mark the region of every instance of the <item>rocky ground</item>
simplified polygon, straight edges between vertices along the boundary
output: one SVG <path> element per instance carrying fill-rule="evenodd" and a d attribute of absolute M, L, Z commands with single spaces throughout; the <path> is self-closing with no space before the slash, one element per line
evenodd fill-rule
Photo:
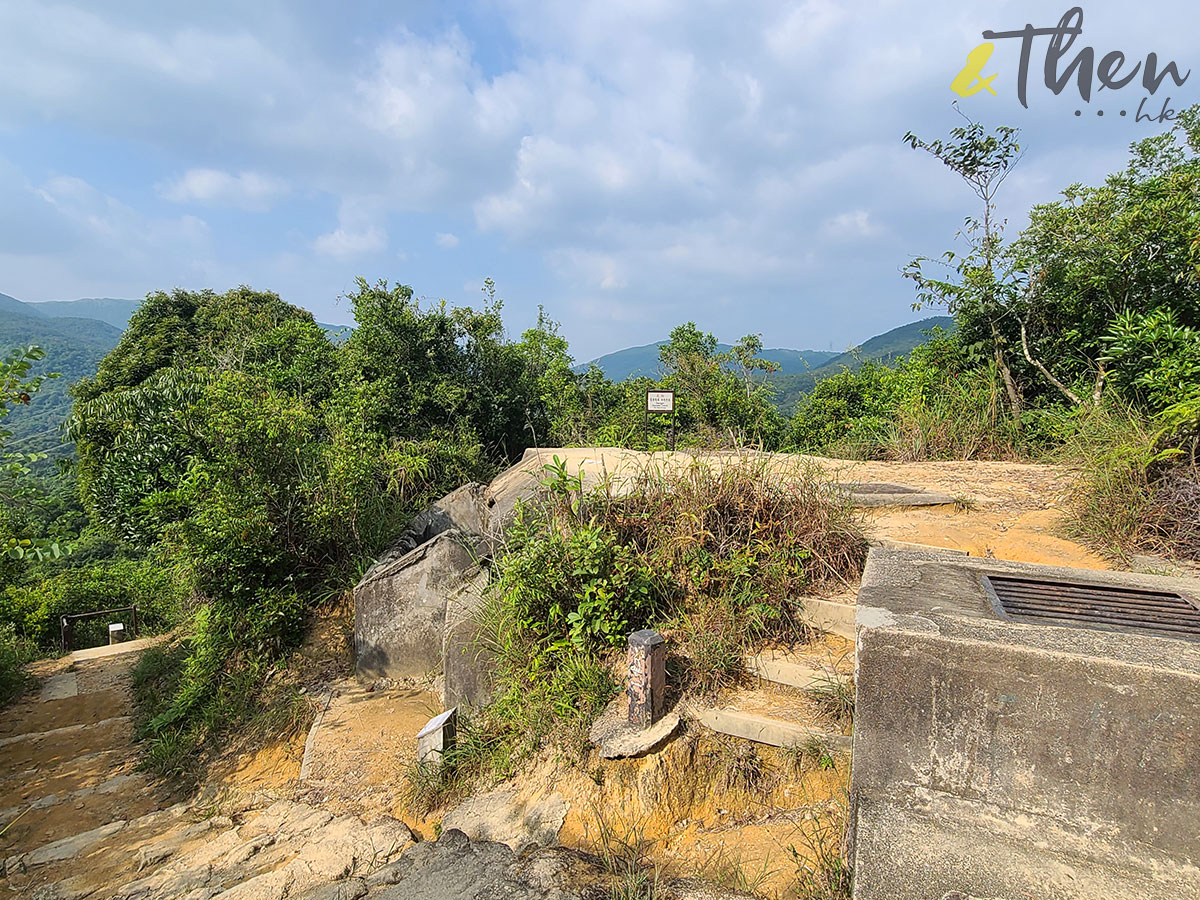
<path fill-rule="evenodd" d="M 433 840 L 424 840 L 392 815 L 340 813 L 322 798 L 324 779 L 360 775 L 359 783 L 340 781 L 340 806 L 363 808 L 362 774 L 390 770 L 393 796 L 396 788 L 396 762 L 343 755 L 340 770 L 318 767 L 313 781 L 266 779 L 263 764 L 233 769 L 256 789 L 219 800 L 211 789 L 180 803 L 170 787 L 138 772 L 130 718 L 129 673 L 144 643 L 123 646 L 118 653 L 86 651 L 41 666 L 32 693 L 5 714 L 0 730 L 0 873 L 10 896 L 35 900 L 81 900 L 88 897 L 122 900 L 284 900 L 352 900 L 356 898 L 514 900 L 609 897 L 620 879 L 602 858 L 562 848 L 529 848 L 521 856 L 504 843 L 473 839 L 450 827 Z M 726 892 L 678 881 L 664 886 L 660 896 L 699 900 L 735 896 Z M 265 769 L 289 771 L 277 759 Z M 338 733 L 336 715 L 327 734 Z"/>

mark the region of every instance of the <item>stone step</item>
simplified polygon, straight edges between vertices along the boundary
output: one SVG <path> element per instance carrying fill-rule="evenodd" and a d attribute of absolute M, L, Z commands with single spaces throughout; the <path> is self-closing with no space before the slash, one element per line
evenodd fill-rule
<path fill-rule="evenodd" d="M 91 829 L 43 844 L 29 851 L 14 854 L 4 860 L 3 873 L 6 877 L 25 872 L 33 868 L 79 858 L 85 856 L 95 848 L 104 846 L 107 839 L 121 831 L 130 830 L 163 828 L 168 823 L 178 821 L 191 810 L 191 803 L 180 803 L 173 806 L 156 810 L 130 820 L 119 819 Z"/>
<path fill-rule="evenodd" d="M 0 810 L 0 826 L 5 825 L 17 817 L 31 811 L 41 810 L 64 803 L 74 803 L 92 796 L 138 791 L 146 789 L 148 783 L 146 777 L 137 772 L 126 774 L 119 774 L 97 784 L 61 794 L 51 794 L 40 797 L 27 804 Z"/>
<path fill-rule="evenodd" d="M 81 731 L 85 729 L 95 729 L 114 724 L 132 722 L 131 716 L 125 715 L 104 719 L 94 723 L 87 723 L 64 726 L 46 731 L 14 735 L 0 739 L 0 748 L 24 741 L 42 740 L 47 738 L 61 736 Z"/>
<path fill-rule="evenodd" d="M 799 689 L 806 690 L 826 684 L 831 677 L 831 673 L 811 663 L 766 651 L 766 652 L 749 656 L 744 660 L 747 671 L 763 680 Z"/>
<path fill-rule="evenodd" d="M 763 715 L 730 708 L 709 707 L 693 711 L 701 723 L 716 732 L 743 739 L 784 748 L 801 748 L 817 743 L 829 751 L 847 753 L 851 750 L 851 737 L 825 731 L 821 729 Z"/>
<path fill-rule="evenodd" d="M 856 609 L 855 604 L 811 598 L 802 598 L 795 601 L 799 608 L 799 619 L 805 624 L 817 630 L 837 635 L 851 641 L 855 641 L 855 613 Z"/>

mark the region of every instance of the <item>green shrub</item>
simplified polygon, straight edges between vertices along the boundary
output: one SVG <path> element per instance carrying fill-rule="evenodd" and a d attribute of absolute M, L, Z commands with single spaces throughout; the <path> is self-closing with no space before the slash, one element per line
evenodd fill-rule
<path fill-rule="evenodd" d="M 22 693 L 29 679 L 24 668 L 25 664 L 36 656 L 36 649 L 25 639 L 19 637 L 11 624 L 0 622 L 0 708 L 7 706 Z"/>
<path fill-rule="evenodd" d="M 60 641 L 60 617 L 133 605 L 138 606 L 138 623 L 142 634 L 153 634 L 174 626 L 180 621 L 183 599 L 181 587 L 173 572 L 154 559 L 117 561 L 67 569 L 31 583 L 9 587 L 0 597 L 0 623 L 7 623 L 44 652 L 57 648 Z M 74 631 L 74 648 L 99 644 L 107 640 L 107 624 L 125 616 L 78 621 Z"/>

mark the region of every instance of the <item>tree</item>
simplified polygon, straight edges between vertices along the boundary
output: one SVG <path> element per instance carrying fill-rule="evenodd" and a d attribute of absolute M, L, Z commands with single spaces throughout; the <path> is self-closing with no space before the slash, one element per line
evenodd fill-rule
<path fill-rule="evenodd" d="M 1148 347 L 1184 352 L 1186 330 L 1200 327 L 1200 280 L 1197 276 L 1200 246 L 1196 225 L 1200 212 L 1200 106 L 1181 112 L 1173 129 L 1132 144 L 1129 165 L 1098 186 L 1071 185 L 1060 200 L 1035 207 L 1013 250 L 1027 282 L 1020 325 L 1022 345 L 1040 347 L 1040 354 L 1027 354 L 1032 365 L 1072 404 L 1098 403 L 1108 374 L 1139 403 L 1149 400 L 1145 382 Z M 1039 360 L 1052 360 L 1057 375 Z"/>
<path fill-rule="evenodd" d="M 924 141 L 909 131 L 903 139 L 912 147 L 930 153 L 958 175 L 982 203 L 981 217 L 967 217 L 960 233 L 969 246 L 966 254 L 944 253 L 940 261 L 950 275 L 936 278 L 926 273 L 930 258 L 916 258 L 905 268 L 904 275 L 916 282 L 918 295 L 914 310 L 929 304 L 944 305 L 951 314 L 959 316 L 968 334 L 973 326 L 985 330 L 992 357 L 1004 383 L 1012 418 L 1019 423 L 1023 404 L 1021 393 L 1007 358 L 1004 325 L 1014 314 L 1014 307 L 1020 295 L 1021 277 L 1002 241 L 1004 223 L 995 221 L 995 197 L 1006 178 L 1021 157 L 1017 128 L 1002 126 L 989 135 L 982 125 L 967 119 L 967 124 L 950 130 L 950 141 Z"/>
<path fill-rule="evenodd" d="M 46 355 L 39 347 L 29 346 L 16 349 L 0 359 L 0 501 L 3 505 L 6 521 L 14 509 L 30 503 L 38 496 L 27 483 L 31 472 L 29 464 L 43 458 L 46 454 L 28 454 L 4 450 L 4 443 L 12 433 L 3 427 L 4 421 L 16 405 L 29 405 L 45 378 L 59 377 L 55 373 L 37 377 L 31 374 L 34 365 Z M 40 560 L 45 557 L 57 558 L 64 552 L 56 541 L 0 533 L 0 550 L 12 558 L 19 559 L 31 555 Z"/>

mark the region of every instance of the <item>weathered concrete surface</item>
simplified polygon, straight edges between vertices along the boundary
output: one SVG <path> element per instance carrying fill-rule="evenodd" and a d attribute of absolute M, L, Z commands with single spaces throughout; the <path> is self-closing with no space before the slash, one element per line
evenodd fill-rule
<path fill-rule="evenodd" d="M 1100 900 L 1160 900 L 1200 895 L 1200 644 L 1150 635 L 1010 622 L 994 614 L 980 579 L 986 573 L 1016 574 L 1094 584 L 1118 583 L 1196 595 L 1200 582 L 1036 566 L 943 554 L 872 550 L 858 600 L 857 688 L 852 785 L 852 820 L 857 900 L 924 900 L 954 891 L 977 897 Z"/>
<path fill-rule="evenodd" d="M 852 641 L 855 640 L 855 606 L 849 603 L 811 598 L 804 598 L 796 602 L 800 604 L 798 617 L 805 624 L 820 631 L 838 635 Z"/>
<path fill-rule="evenodd" d="M 493 552 L 503 543 L 505 533 L 514 521 L 518 505 L 532 501 L 543 495 L 544 489 L 541 483 L 546 476 L 544 466 L 553 463 L 554 452 L 531 448 L 526 450 L 518 464 L 502 473 L 488 485 L 484 497 L 488 510 L 486 535 Z"/>
<path fill-rule="evenodd" d="M 493 671 L 493 658 L 480 639 L 480 629 L 477 616 L 489 578 L 487 570 L 479 570 L 447 598 L 446 617 L 442 650 L 444 703 L 446 707 L 460 706 L 478 710 L 490 702 L 494 690 Z"/>
<path fill-rule="evenodd" d="M 797 748 L 816 742 L 832 751 L 849 751 L 851 738 L 820 729 L 737 709 L 708 707 L 697 710 L 697 717 L 703 725 L 720 733 L 778 747 Z"/>
<path fill-rule="evenodd" d="M 472 482 L 461 486 L 429 506 L 417 515 L 391 547 L 375 563 L 375 567 L 386 567 L 442 533 L 455 529 L 467 536 L 468 542 L 478 556 L 484 555 L 484 545 L 481 539 L 487 532 L 488 508 L 485 496 L 487 488 L 483 484 Z"/>
<path fill-rule="evenodd" d="M 949 506 L 955 503 L 954 498 L 941 492 L 912 487 L 908 485 L 883 482 L 846 482 L 840 485 L 854 506 L 863 508 Z"/>
<path fill-rule="evenodd" d="M 356 669 L 361 678 L 421 677 L 441 669 L 448 598 L 478 573 L 476 557 L 471 547 L 472 538 L 456 528 L 441 533 L 404 556 L 383 560 L 371 568 L 354 590 Z"/>
<path fill-rule="evenodd" d="M 768 650 L 761 653 L 748 656 L 745 661 L 746 671 L 765 681 L 789 686 L 802 690 L 823 686 L 828 684 L 833 674 L 807 662 L 791 659 L 786 656 Z"/>

